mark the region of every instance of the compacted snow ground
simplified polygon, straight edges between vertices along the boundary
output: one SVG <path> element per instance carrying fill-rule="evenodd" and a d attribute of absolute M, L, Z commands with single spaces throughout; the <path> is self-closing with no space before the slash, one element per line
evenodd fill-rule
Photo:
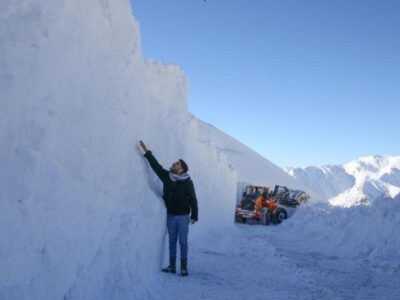
<path fill-rule="evenodd" d="M 154 288 L 154 298 L 171 299 L 399 299 L 400 291 L 400 271 L 398 267 L 390 268 L 376 265 L 365 257 L 339 257 L 308 250 L 308 241 L 285 232 L 285 226 L 279 225 L 264 226 L 240 224 L 236 224 L 232 231 L 221 237 L 213 243 L 204 245 L 192 244 L 190 250 L 189 277 L 183 278 L 177 275 L 167 274 L 160 272 L 158 276 L 158 283 Z"/>

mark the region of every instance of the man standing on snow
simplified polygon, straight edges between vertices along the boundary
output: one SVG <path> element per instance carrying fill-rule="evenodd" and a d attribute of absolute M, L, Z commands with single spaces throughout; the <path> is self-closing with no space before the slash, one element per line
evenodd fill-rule
<path fill-rule="evenodd" d="M 151 152 L 141 140 L 139 144 L 144 153 L 144 156 L 148 161 L 151 167 L 163 183 L 163 197 L 167 210 L 167 226 L 169 238 L 169 250 L 170 262 L 168 267 L 162 269 L 163 272 L 176 273 L 176 264 L 177 242 L 179 238 L 181 261 L 181 276 L 189 276 L 187 267 L 188 245 L 188 239 L 189 223 L 193 224 L 198 221 L 198 209 L 196 196 L 193 183 L 188 173 L 188 165 L 181 159 L 172 164 L 169 171 L 163 168 L 158 162 Z"/>

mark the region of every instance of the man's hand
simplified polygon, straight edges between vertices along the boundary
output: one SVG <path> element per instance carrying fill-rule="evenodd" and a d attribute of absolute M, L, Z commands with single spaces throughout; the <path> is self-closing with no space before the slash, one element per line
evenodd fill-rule
<path fill-rule="evenodd" d="M 190 224 L 192 225 L 196 223 L 197 221 L 193 219 L 190 219 Z"/>
<path fill-rule="evenodd" d="M 145 154 L 148 150 L 148 149 L 144 143 L 144 142 L 140 140 L 139 143 L 139 145 Z"/>

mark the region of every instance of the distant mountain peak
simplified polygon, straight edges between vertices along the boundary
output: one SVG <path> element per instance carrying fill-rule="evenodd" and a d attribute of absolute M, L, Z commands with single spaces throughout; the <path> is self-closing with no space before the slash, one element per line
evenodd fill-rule
<path fill-rule="evenodd" d="M 325 165 L 318 167 L 314 166 L 310 166 L 303 168 L 285 168 L 288 173 L 308 186 L 320 192 L 323 197 L 321 200 L 328 201 L 332 204 L 346 207 L 361 204 L 368 204 L 382 197 L 390 198 L 394 198 L 400 194 L 400 156 L 380 155 L 373 155 L 369 156 L 364 156 L 343 165 Z"/>

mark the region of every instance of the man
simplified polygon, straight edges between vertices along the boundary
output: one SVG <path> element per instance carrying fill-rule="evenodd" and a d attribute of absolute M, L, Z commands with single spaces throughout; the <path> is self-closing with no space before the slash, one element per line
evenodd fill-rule
<path fill-rule="evenodd" d="M 255 201 L 255 209 L 259 211 L 262 211 L 264 207 L 266 207 L 267 196 L 267 192 L 265 191 L 257 197 Z"/>
<path fill-rule="evenodd" d="M 188 258 L 188 237 L 189 223 L 193 224 L 198 221 L 198 209 L 196 196 L 193 183 L 188 173 L 188 165 L 181 159 L 172 164 L 169 171 L 163 168 L 158 162 L 151 152 L 141 140 L 139 144 L 144 153 L 144 156 L 148 161 L 151 167 L 163 183 L 163 197 L 167 210 L 167 226 L 169 238 L 169 252 L 170 262 L 168 267 L 162 269 L 163 272 L 176 273 L 176 264 L 177 242 L 179 238 L 181 261 L 181 275 L 185 276 L 189 275 L 187 266 Z"/>

